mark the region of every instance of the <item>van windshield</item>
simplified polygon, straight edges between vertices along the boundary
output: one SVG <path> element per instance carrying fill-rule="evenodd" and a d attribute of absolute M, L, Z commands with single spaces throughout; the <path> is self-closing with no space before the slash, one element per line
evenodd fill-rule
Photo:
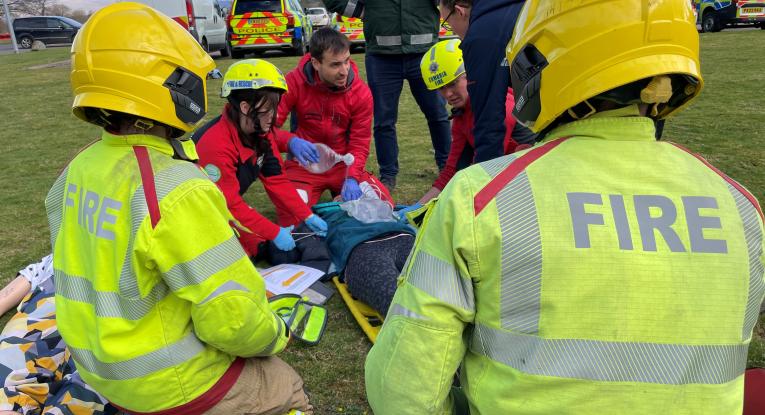
<path fill-rule="evenodd" d="M 253 12 L 271 12 L 282 13 L 281 0 L 240 0 L 236 2 L 235 10 L 233 14 L 236 15 Z"/>

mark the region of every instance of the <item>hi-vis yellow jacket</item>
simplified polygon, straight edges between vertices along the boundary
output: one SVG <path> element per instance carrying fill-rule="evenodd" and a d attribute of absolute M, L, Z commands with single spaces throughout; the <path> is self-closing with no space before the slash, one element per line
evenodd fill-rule
<path fill-rule="evenodd" d="M 264 283 L 237 241 L 223 195 L 193 163 L 172 159 L 173 149 L 167 140 L 147 135 L 116 136 L 105 132 L 101 140 L 78 155 L 54 183 L 46 199 L 54 257 L 58 327 L 71 352 L 83 379 L 106 398 L 124 408 L 140 412 L 153 412 L 185 404 L 209 390 L 229 367 L 236 356 L 272 355 L 284 349 L 289 336 L 282 320 L 270 311 L 265 295 Z"/>
<path fill-rule="evenodd" d="M 457 368 L 472 414 L 741 414 L 747 350 L 763 296 L 763 223 L 757 202 L 745 189 L 693 155 L 670 143 L 655 141 L 652 120 L 637 116 L 613 117 L 623 111 L 560 126 L 535 148 L 476 165 L 458 174 L 424 216 L 424 222 L 377 341 L 366 359 L 366 390 L 375 414 L 451 414 L 453 402 L 450 387 Z"/>

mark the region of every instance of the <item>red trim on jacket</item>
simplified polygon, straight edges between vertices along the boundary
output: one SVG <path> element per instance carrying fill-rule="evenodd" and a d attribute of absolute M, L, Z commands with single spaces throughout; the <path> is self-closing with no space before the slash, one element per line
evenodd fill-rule
<path fill-rule="evenodd" d="M 475 143 L 473 133 L 474 119 L 469 99 L 468 99 L 462 113 L 453 117 L 451 131 L 452 139 L 450 151 L 445 167 L 434 182 L 432 187 L 442 190 L 456 173 L 458 162 L 466 145 L 475 150 Z M 509 90 L 506 99 L 506 108 L 504 150 L 504 154 L 510 154 L 516 150 L 517 144 L 512 138 L 512 133 L 516 124 L 516 120 L 512 115 L 514 104 L 514 97 L 511 90 Z"/>
<path fill-rule="evenodd" d="M 477 193 L 474 198 L 474 209 L 476 217 L 491 201 L 498 193 L 531 164 L 571 137 L 563 137 L 534 148 L 530 150 L 511 163 L 491 180 L 488 184 Z"/>
<path fill-rule="evenodd" d="M 220 402 L 234 385 L 237 381 L 243 370 L 245 362 L 244 358 L 236 358 L 229 367 L 220 379 L 207 391 L 193 400 L 180 406 L 155 412 L 141 412 L 131 411 L 120 407 L 112 403 L 118 409 L 129 414 L 138 415 L 200 415 L 209 410 Z"/>
<path fill-rule="evenodd" d="M 148 207 L 152 228 L 155 228 L 161 218 L 155 186 L 153 169 L 147 148 L 143 146 L 132 146 L 133 150 L 138 163 L 143 187 L 144 197 Z"/>
<path fill-rule="evenodd" d="M 349 172 L 350 176 L 361 182 L 369 153 L 372 129 L 373 103 L 370 89 L 359 75 L 357 65 L 351 60 L 351 73 L 349 73 L 349 85 L 343 89 L 335 90 L 324 84 L 310 65 L 311 54 L 306 54 L 294 69 L 286 75 L 288 91 L 282 98 L 279 106 L 276 125 L 280 128 L 293 110 L 297 115 L 298 128 L 293 134 L 279 134 L 279 149 L 283 152 L 288 152 L 287 140 L 294 135 L 312 142 L 325 144 L 339 154 L 353 153 L 355 161 Z M 313 75 L 311 80 L 306 76 L 306 72 Z"/>
<path fill-rule="evenodd" d="M 205 167 L 211 164 L 216 166 L 220 171 L 220 178 L 215 182 L 226 198 L 228 207 L 233 216 L 247 229 L 266 240 L 274 240 L 280 231 L 280 226 L 268 219 L 246 203 L 240 193 L 240 184 L 237 174 L 237 165 L 251 160 L 257 160 L 254 149 L 244 145 L 239 138 L 236 127 L 227 115 L 228 103 L 224 108 L 219 121 L 206 130 L 196 145 L 200 166 Z M 258 175 L 268 196 L 278 210 L 292 214 L 295 223 L 299 223 L 312 214 L 309 208 L 303 201 L 294 186 L 286 176 L 284 164 L 277 147 L 277 135 L 273 128 L 269 135 L 272 152 L 281 165 L 281 174 L 270 176 Z M 240 238 L 248 254 L 253 255 L 257 252 L 257 241 L 252 238 Z M 242 193 L 248 189 L 243 189 Z"/>

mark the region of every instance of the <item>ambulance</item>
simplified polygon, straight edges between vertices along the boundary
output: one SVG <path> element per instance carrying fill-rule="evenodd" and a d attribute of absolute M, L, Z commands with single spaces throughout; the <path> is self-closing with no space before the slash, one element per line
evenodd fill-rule
<path fill-rule="evenodd" d="M 244 57 L 245 53 L 277 49 L 287 51 L 299 56 L 304 55 L 307 51 L 312 33 L 312 28 L 309 17 L 301 5 L 299 0 L 234 0 L 227 21 L 228 27 L 227 44 L 228 51 L 232 58 L 239 59 Z"/>

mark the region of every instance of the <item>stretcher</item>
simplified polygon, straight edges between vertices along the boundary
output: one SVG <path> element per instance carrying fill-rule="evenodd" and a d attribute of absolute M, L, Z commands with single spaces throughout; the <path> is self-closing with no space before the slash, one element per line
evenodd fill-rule
<path fill-rule="evenodd" d="M 338 276 L 334 276 L 333 281 L 341 297 L 351 312 L 356 321 L 372 343 L 374 343 L 384 321 L 384 317 L 365 303 L 353 297 L 349 291 L 347 285 L 339 280 Z"/>

